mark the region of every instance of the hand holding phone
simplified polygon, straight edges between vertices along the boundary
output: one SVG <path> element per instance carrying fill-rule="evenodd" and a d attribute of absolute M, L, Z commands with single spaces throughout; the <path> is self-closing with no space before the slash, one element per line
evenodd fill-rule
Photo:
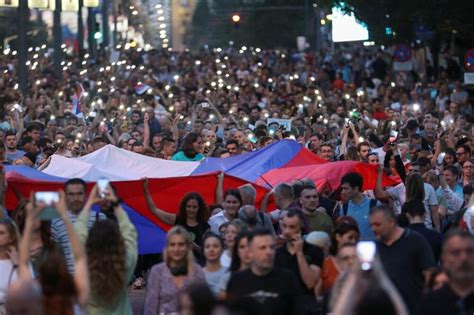
<path fill-rule="evenodd" d="M 36 192 L 34 196 L 34 207 L 43 207 L 37 214 L 37 218 L 42 221 L 50 221 L 54 219 L 60 218 L 60 215 L 55 206 L 55 204 L 60 201 L 60 197 L 58 192 L 50 191 L 45 191 L 41 192 Z"/>
<path fill-rule="evenodd" d="M 437 166 L 442 166 L 444 163 L 444 159 L 446 154 L 447 153 L 443 152 L 439 154 L 436 161 Z"/>
<path fill-rule="evenodd" d="M 106 197 L 110 182 L 109 181 L 107 178 L 100 178 L 97 182 L 98 192 L 99 196 L 103 199 Z"/>
<path fill-rule="evenodd" d="M 375 261 L 376 250 L 376 246 L 375 242 L 371 241 L 362 241 L 357 244 L 356 251 L 356 253 L 361 264 L 361 269 L 364 270 L 368 270 L 372 269 L 374 261 Z"/>

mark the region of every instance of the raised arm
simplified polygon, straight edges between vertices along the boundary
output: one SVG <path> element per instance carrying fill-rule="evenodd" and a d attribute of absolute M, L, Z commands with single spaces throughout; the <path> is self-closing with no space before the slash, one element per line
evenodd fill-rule
<path fill-rule="evenodd" d="M 267 211 L 269 200 L 270 198 L 273 194 L 273 188 L 266 193 L 262 199 L 260 206 L 260 211 L 264 213 Z"/>
<path fill-rule="evenodd" d="M 216 198 L 216 204 L 222 205 L 222 204 L 224 200 L 223 184 L 224 178 L 224 173 L 222 172 L 220 172 L 217 176 Z"/>
<path fill-rule="evenodd" d="M 354 124 L 350 123 L 350 129 L 351 129 L 353 134 L 354 140 L 356 146 L 358 145 L 360 141 L 359 140 L 359 134 L 356 130 Z"/>
<path fill-rule="evenodd" d="M 391 195 L 384 189 L 382 185 L 383 171 L 383 165 L 379 165 L 377 169 L 377 176 L 376 187 L 374 192 L 377 199 L 387 199 L 391 198 Z"/>
<path fill-rule="evenodd" d="M 345 159 L 345 157 L 347 149 L 347 144 L 349 129 L 349 125 L 348 127 L 346 123 L 342 131 L 342 140 L 340 146 L 339 155 L 338 160 L 340 156 L 344 156 Z"/>
<path fill-rule="evenodd" d="M 74 261 L 74 275 L 73 275 L 78 294 L 78 301 L 80 305 L 84 307 L 87 303 L 89 292 L 89 278 L 86 254 L 84 246 L 81 243 L 78 235 L 75 231 L 71 222 L 70 222 L 66 204 L 64 191 L 60 191 L 60 201 L 55 204 L 57 210 L 65 224 L 73 255 Z"/>
<path fill-rule="evenodd" d="M 149 118 L 148 113 L 145 113 L 144 116 L 144 129 L 143 142 L 144 148 L 148 148 L 150 145 L 150 135 Z"/>
<path fill-rule="evenodd" d="M 149 183 L 147 178 L 143 178 L 142 181 L 143 190 L 146 202 L 149 209 L 157 218 L 165 223 L 170 225 L 174 225 L 176 220 L 176 214 L 169 213 L 165 211 L 158 208 L 157 207 L 153 200 L 149 191 Z"/>
<path fill-rule="evenodd" d="M 5 206 L 5 196 L 7 188 L 7 184 L 6 182 L 4 169 L 2 167 L 2 170 L 0 170 L 0 219 L 3 219 L 7 217 L 8 216 L 7 213 Z"/>
<path fill-rule="evenodd" d="M 20 279 L 31 279 L 32 275 L 29 267 L 30 253 L 30 249 L 31 237 L 34 223 L 36 216 L 44 207 L 35 207 L 34 205 L 33 196 L 30 201 L 26 206 L 27 217 L 26 218 L 25 225 L 19 247 L 19 257 L 18 270 Z"/>

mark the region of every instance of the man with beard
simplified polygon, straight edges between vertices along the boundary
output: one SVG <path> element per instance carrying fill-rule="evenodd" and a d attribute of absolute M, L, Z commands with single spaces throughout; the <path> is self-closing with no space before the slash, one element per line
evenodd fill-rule
<path fill-rule="evenodd" d="M 81 178 L 74 178 L 69 180 L 65 184 L 65 189 L 67 208 L 68 206 L 69 219 L 74 225 L 80 213 L 86 205 L 86 184 Z M 69 272 L 74 273 L 74 262 L 69 239 L 65 223 L 62 219 L 54 219 L 51 223 L 51 234 L 53 239 L 57 244 L 61 245 L 65 256 Z M 101 213 L 96 213 L 94 210 L 89 212 L 88 228 L 91 228 L 94 223 L 97 219 L 106 219 L 105 215 Z"/>
<path fill-rule="evenodd" d="M 377 240 L 377 252 L 378 252 L 385 271 L 401 295 L 405 303 L 411 314 L 415 313 L 422 294 L 423 286 L 431 271 L 436 265 L 432 251 L 427 242 L 422 235 L 410 229 L 404 229 L 398 226 L 395 212 L 387 206 L 379 206 L 371 209 L 369 213 L 370 217 L 370 224 Z"/>
<path fill-rule="evenodd" d="M 448 277 L 448 283 L 441 288 L 426 295 L 423 299 L 418 313 L 423 315 L 452 314 L 474 314 L 474 239 L 472 235 L 465 231 L 455 230 L 446 235 L 442 250 L 441 258 L 442 266 Z"/>

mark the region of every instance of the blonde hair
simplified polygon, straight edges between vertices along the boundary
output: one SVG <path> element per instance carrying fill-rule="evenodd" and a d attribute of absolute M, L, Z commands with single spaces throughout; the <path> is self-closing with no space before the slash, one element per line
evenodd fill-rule
<path fill-rule="evenodd" d="M 193 266 L 194 264 L 194 257 L 192 249 L 192 244 L 193 242 L 189 233 L 184 227 L 178 225 L 171 228 L 168 232 L 166 236 L 166 245 L 163 251 L 163 258 L 165 263 L 169 266 L 169 258 L 167 254 L 168 247 L 171 237 L 175 235 L 179 235 L 183 237 L 185 241 L 188 248 L 188 253 L 186 256 L 186 262 L 188 270 L 188 275 L 192 274 L 194 270 Z"/>

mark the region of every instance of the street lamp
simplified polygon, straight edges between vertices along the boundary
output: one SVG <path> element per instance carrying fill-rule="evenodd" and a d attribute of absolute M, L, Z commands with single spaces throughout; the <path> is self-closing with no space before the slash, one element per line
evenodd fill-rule
<path fill-rule="evenodd" d="M 233 14 L 231 18 L 232 22 L 233 23 L 235 28 L 237 29 L 239 26 L 241 19 L 240 15 L 237 13 L 235 14 Z"/>

